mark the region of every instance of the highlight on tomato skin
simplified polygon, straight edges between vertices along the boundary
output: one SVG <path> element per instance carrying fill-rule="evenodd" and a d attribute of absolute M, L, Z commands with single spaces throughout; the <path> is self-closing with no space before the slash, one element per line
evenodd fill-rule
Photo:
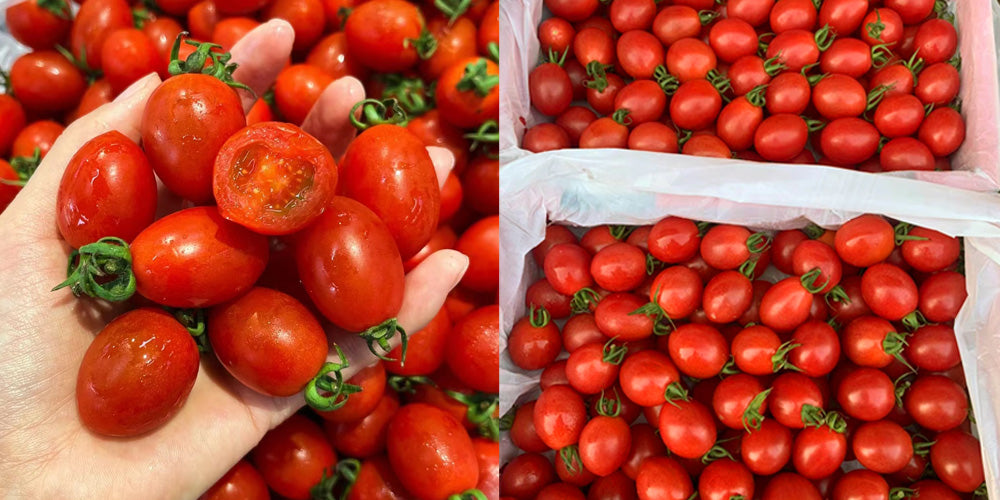
<path fill-rule="evenodd" d="M 311 223 L 321 214 L 335 190 L 338 178 L 337 165 L 328 150 L 317 140 L 295 125 L 278 122 L 264 122 L 249 126 L 233 134 L 223 145 L 214 163 L 213 194 L 222 216 L 260 234 L 271 235 L 283 235 L 295 233 Z"/>

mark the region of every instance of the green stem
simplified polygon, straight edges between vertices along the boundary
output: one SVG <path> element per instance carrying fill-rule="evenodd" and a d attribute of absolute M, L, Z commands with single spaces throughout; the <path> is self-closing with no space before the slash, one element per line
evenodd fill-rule
<path fill-rule="evenodd" d="M 375 356 L 384 361 L 395 361 L 395 359 L 385 356 L 391 352 L 392 348 L 389 342 L 398 331 L 401 342 L 401 355 L 399 360 L 401 365 L 405 363 L 408 341 L 406 332 L 398 323 L 396 318 L 391 318 L 378 325 L 372 327 L 359 334 L 367 342 L 369 349 Z"/>
<path fill-rule="evenodd" d="M 132 259 L 127 242 L 119 238 L 105 237 L 96 242 L 82 246 L 79 250 L 73 250 L 68 258 L 67 279 L 51 290 L 54 291 L 69 286 L 75 296 L 86 295 L 114 302 L 126 301 L 134 294 L 136 287 L 136 280 L 132 270 Z"/>
<path fill-rule="evenodd" d="M 314 409 L 321 411 L 331 411 L 341 408 L 346 404 L 350 394 L 362 391 L 361 387 L 344 381 L 342 370 L 349 367 L 349 362 L 339 345 L 333 344 L 338 356 L 339 362 L 326 362 L 315 377 L 308 382 L 304 393 L 307 404 Z"/>
<path fill-rule="evenodd" d="M 328 470 L 324 471 L 320 482 L 310 489 L 310 495 L 313 500 L 341 500 L 346 499 L 356 481 L 361 468 L 361 462 L 357 459 L 349 458 L 340 461 L 334 466 L 331 474 Z"/>
<path fill-rule="evenodd" d="M 407 122 L 407 115 L 396 99 L 391 99 L 381 100 L 368 98 L 356 103 L 352 108 L 349 114 L 349 120 L 356 129 L 363 131 L 376 125 L 389 124 L 398 125 Z M 361 119 L 357 118 L 356 113 L 359 108 L 361 109 Z"/>
<path fill-rule="evenodd" d="M 481 58 L 474 62 L 467 65 L 463 76 L 455 85 L 456 90 L 463 91 L 474 91 L 477 96 L 482 97 L 486 97 L 499 83 L 499 76 L 488 74 L 487 59 Z"/>

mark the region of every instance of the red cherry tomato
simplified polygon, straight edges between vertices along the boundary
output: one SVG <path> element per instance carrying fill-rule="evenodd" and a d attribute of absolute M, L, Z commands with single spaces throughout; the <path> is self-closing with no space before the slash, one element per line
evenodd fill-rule
<path fill-rule="evenodd" d="M 935 438 L 935 443 L 931 448 L 931 464 L 941 481 L 956 491 L 966 493 L 973 491 L 984 482 L 984 474 L 979 440 L 971 435 L 959 430 L 952 430 L 938 434 Z"/>
<path fill-rule="evenodd" d="M 379 324 L 395 316 L 402 303 L 404 277 L 401 258 L 388 229 L 374 213 L 356 201 L 335 195 L 331 200 L 322 216 L 300 234 L 296 239 L 296 261 L 305 289 L 324 316 L 336 325 L 349 331 L 358 332 Z M 379 275 L 379 287 L 371 287 L 370 276 Z"/>
<path fill-rule="evenodd" d="M 325 72 L 319 67 L 306 64 L 295 64 L 281 70 L 276 79 L 274 89 L 274 97 L 277 108 L 286 119 L 295 124 L 302 124 L 326 87 L 333 82 L 333 77 Z"/>
<path fill-rule="evenodd" d="M 481 57 L 473 57 L 459 60 L 444 70 L 437 82 L 435 101 L 443 119 L 456 126 L 468 129 L 473 129 L 490 120 L 497 120 L 499 116 L 499 66 L 492 61 Z"/>
<path fill-rule="evenodd" d="M 872 471 L 884 474 L 891 474 L 903 468 L 914 454 L 910 436 L 903 428 L 894 422 L 886 420 L 863 423 L 854 431 L 852 445 L 855 456 L 861 464 Z"/>
<path fill-rule="evenodd" d="M 9 32 L 18 41 L 35 50 L 53 49 L 56 44 L 64 43 L 72 24 L 72 16 L 68 2 L 49 2 L 33 0 L 12 4 L 6 8 L 6 21 Z"/>
<path fill-rule="evenodd" d="M 534 427 L 540 439 L 551 449 L 557 450 L 569 445 L 577 443 L 586 421 L 586 407 L 580 395 L 568 385 L 553 385 L 543 390 L 535 404 L 533 417 Z"/>
<path fill-rule="evenodd" d="M 124 0 L 96 0 L 82 3 L 73 23 L 70 35 L 70 49 L 73 55 L 79 60 L 86 63 L 88 67 L 98 70 L 103 69 L 102 58 L 102 49 L 106 40 L 111 33 L 118 29 L 133 27 L 133 16 L 129 4 Z"/>
<path fill-rule="evenodd" d="M 755 475 L 771 475 L 782 469 L 788 462 L 791 456 L 793 440 L 791 431 L 774 419 L 764 419 L 758 429 L 748 431 L 743 436 L 741 442 L 741 455 L 745 464 Z"/>
<path fill-rule="evenodd" d="M 310 499 L 310 489 L 322 480 L 327 469 L 336 463 L 337 457 L 319 425 L 300 414 L 295 414 L 279 426 L 267 433 L 251 453 L 251 457 L 269 487 L 277 493 L 289 499 Z"/>
<path fill-rule="evenodd" d="M 70 110 L 77 105 L 87 86 L 82 74 L 72 63 L 59 53 L 52 49 L 28 53 L 18 58 L 10 68 L 9 82 L 10 88 L 27 111 L 47 115 Z"/>
<path fill-rule="evenodd" d="M 622 418 L 597 415 L 587 422 L 581 433 L 579 443 L 579 454 L 584 467 L 598 476 L 606 476 L 617 470 L 624 463 L 628 456 L 631 444 L 631 435 L 629 426 Z"/>
<path fill-rule="evenodd" d="M 424 24 L 424 19 L 418 8 L 414 5 L 402 0 L 377 0 L 356 6 L 344 25 L 350 53 L 361 64 L 373 70 L 381 72 L 399 72 L 413 67 L 418 61 L 417 44 L 408 40 L 419 40 Z"/>
<path fill-rule="evenodd" d="M 268 500 L 270 496 L 267 485 L 259 471 L 246 460 L 240 460 L 223 476 L 198 499 L 201 500 Z"/>
<path fill-rule="evenodd" d="M 477 390 L 490 393 L 499 393 L 499 306 L 491 305 L 473 311 L 456 324 L 452 330 L 447 344 L 446 361 L 452 372 L 466 385 Z"/>
<path fill-rule="evenodd" d="M 387 431 L 389 423 L 400 407 L 399 399 L 392 391 L 388 392 L 379 391 L 378 396 L 374 402 L 375 406 L 367 414 L 352 420 L 340 422 L 336 422 L 329 420 L 324 420 L 324 429 L 331 442 L 338 452 L 354 457 L 367 458 L 385 453 L 387 441 Z M 349 402 L 361 393 L 351 394 Z M 335 412 L 322 414 L 324 417 L 337 413 Z M 381 384 L 384 385 L 384 376 Z"/>
<path fill-rule="evenodd" d="M 214 207 L 197 207 L 176 212 L 158 220 L 144 230 L 136 237 L 131 246 L 137 291 L 146 298 L 167 306 L 184 308 L 212 306 L 232 299 L 248 290 L 263 272 L 268 259 L 268 239 L 224 219 Z M 182 253 L 174 251 L 180 247 L 186 250 Z"/>
<path fill-rule="evenodd" d="M 142 308 L 121 315 L 106 326 L 95 338 L 83 356 L 76 384 L 76 400 L 81 422 L 94 433 L 110 436 L 134 436 L 148 432 L 162 425 L 173 417 L 183 405 L 194 384 L 199 368 L 198 350 L 193 339 L 186 329 L 170 315 L 158 309 Z"/>
<path fill-rule="evenodd" d="M 58 212 L 57 221 L 61 235 L 74 249 L 108 236 L 114 236 L 130 242 L 144 229 L 153 222 L 156 209 L 156 185 L 152 169 L 138 145 L 118 131 L 111 131 L 100 135 L 84 144 L 71 159 L 62 177 L 56 203 Z"/>

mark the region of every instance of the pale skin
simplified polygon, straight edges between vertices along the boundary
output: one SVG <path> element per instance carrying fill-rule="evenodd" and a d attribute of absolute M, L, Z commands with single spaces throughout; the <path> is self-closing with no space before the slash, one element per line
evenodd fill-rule
<path fill-rule="evenodd" d="M 74 122 L 57 141 L 29 183 L 0 218 L 0 318 L 0 441 L 0 498 L 105 498 L 189 499 L 199 496 L 253 447 L 265 434 L 303 406 L 302 395 L 278 399 L 258 394 L 231 378 L 211 355 L 203 356 L 202 366 L 187 402 L 175 417 L 158 430 L 136 438 L 120 439 L 101 437 L 82 427 L 77 416 L 75 388 L 80 361 L 94 336 L 122 309 L 96 300 L 75 298 L 68 290 L 49 291 L 65 278 L 69 246 L 61 239 L 55 222 L 56 194 L 62 174 L 75 151 L 88 140 L 108 130 L 118 130 L 136 141 L 145 101 L 161 80 L 151 74 L 133 85 L 113 102 Z M 397 318 L 406 332 L 416 332 L 430 321 L 467 268 L 469 259 L 455 251 L 437 251 L 407 275 L 404 302 Z M 233 49 L 233 61 L 242 64 L 234 76 L 259 93 L 268 88 L 291 51 L 292 28 L 284 21 L 271 21 L 258 28 Z M 339 156 L 354 133 L 345 117 L 353 104 L 365 96 L 359 81 L 345 77 L 328 87 L 303 126 Z M 351 365 L 343 373 L 348 377 L 376 360 L 358 336 L 330 330 L 330 339 L 342 347 Z M 432 150 L 439 179 L 444 179 L 451 167 L 451 158 Z M 242 93 L 245 109 L 255 102 L 249 93 Z M 165 198 L 161 189 L 161 208 L 177 202 Z"/>

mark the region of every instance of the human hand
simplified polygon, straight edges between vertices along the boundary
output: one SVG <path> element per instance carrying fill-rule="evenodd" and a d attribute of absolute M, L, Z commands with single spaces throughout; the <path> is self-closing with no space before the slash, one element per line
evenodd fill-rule
<path fill-rule="evenodd" d="M 145 101 L 161 81 L 153 74 L 137 82 L 115 100 L 71 124 L 53 147 L 23 191 L 0 216 L 0 317 L 7 319 L 0 329 L 0 412 L 0 498 L 196 498 L 253 447 L 263 435 L 304 405 L 302 395 L 276 399 L 258 394 L 230 377 L 211 355 L 204 359 L 196 382 L 184 406 L 167 424 L 148 434 L 127 440 L 91 434 L 78 420 L 75 395 L 76 377 L 83 355 L 95 335 L 122 310 L 122 306 L 73 296 L 68 291 L 50 292 L 51 287 L 65 278 L 68 248 L 56 226 L 56 193 L 64 170 L 75 151 L 88 140 L 108 130 L 117 130 L 137 141 Z M 398 315 L 400 326 L 413 333 L 429 322 L 465 271 L 469 259 L 454 251 L 438 251 L 408 274 L 403 305 Z M 234 76 L 259 93 L 268 88 L 290 53 L 293 35 L 289 24 L 272 20 L 253 31 L 233 49 L 233 60 L 242 64 Z M 303 126 L 339 156 L 354 135 L 345 117 L 356 101 L 365 98 L 359 81 L 345 77 L 329 86 Z M 343 372 L 347 378 L 375 360 L 360 336 L 330 330 L 331 340 L 343 349 L 351 365 Z M 448 156 L 432 151 L 440 180 L 451 167 Z M 242 95 L 245 109 L 254 103 L 251 95 Z"/>

